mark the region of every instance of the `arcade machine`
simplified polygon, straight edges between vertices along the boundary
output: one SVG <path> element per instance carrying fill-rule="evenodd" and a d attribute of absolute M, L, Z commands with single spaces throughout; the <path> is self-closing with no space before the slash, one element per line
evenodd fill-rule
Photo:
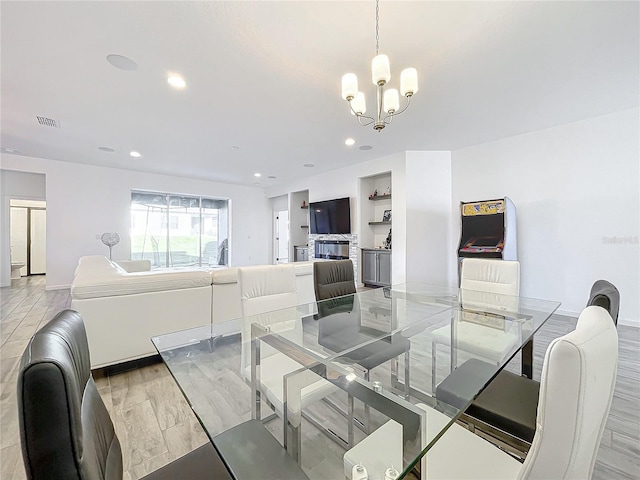
<path fill-rule="evenodd" d="M 517 260 L 516 231 L 516 212 L 514 204 L 509 198 L 471 202 L 461 202 L 461 234 L 458 252 L 458 267 L 459 279 L 462 259 L 470 257 L 481 258 L 495 258 L 507 260 Z"/>

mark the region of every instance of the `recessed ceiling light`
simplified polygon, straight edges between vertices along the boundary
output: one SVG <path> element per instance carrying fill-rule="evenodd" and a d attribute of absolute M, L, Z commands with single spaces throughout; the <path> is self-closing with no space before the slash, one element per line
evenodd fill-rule
<path fill-rule="evenodd" d="M 97 148 L 102 151 L 111 153 L 115 152 L 115 149 L 108 147 L 102 146 Z"/>
<path fill-rule="evenodd" d="M 135 151 L 131 151 L 130 154 L 131 157 L 138 158 L 142 156 L 139 152 Z"/>
<path fill-rule="evenodd" d="M 240 147 L 236 145 L 232 145 L 231 148 L 233 150 L 239 150 L 240 148 Z"/>
<path fill-rule="evenodd" d="M 259 173 L 254 173 L 254 176 L 257 177 L 261 177 L 261 174 Z"/>
<path fill-rule="evenodd" d="M 136 62 L 124 56 L 115 54 L 107 55 L 106 59 L 110 64 L 116 68 L 127 71 L 133 71 L 137 70 L 138 66 Z"/>
<path fill-rule="evenodd" d="M 363 145 L 358 148 L 361 150 L 371 150 L 373 147 L 369 145 Z"/>
<path fill-rule="evenodd" d="M 273 175 L 270 175 L 266 178 L 271 179 L 276 179 L 277 177 Z"/>
<path fill-rule="evenodd" d="M 355 144 L 355 140 L 352 138 L 347 138 L 344 143 L 348 146 L 351 146 Z"/>
<path fill-rule="evenodd" d="M 186 83 L 184 79 L 180 76 L 175 74 L 169 74 L 167 78 L 168 83 L 173 87 L 177 89 L 182 89 L 186 87 Z"/>
<path fill-rule="evenodd" d="M 304 163 L 304 167 L 311 168 L 315 166 L 315 165 L 310 163 L 306 163 L 305 165 Z"/>

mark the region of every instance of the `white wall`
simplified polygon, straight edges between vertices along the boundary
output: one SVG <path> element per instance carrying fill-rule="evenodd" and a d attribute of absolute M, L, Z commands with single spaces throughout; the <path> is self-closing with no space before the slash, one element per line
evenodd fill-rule
<path fill-rule="evenodd" d="M 584 308 L 593 281 L 605 278 L 617 286 L 621 295 L 620 323 L 640 325 L 640 246 L 638 242 L 640 221 L 639 112 L 637 108 L 459 150 L 452 152 L 453 199 L 452 210 L 457 215 L 459 202 L 498 198 L 508 196 L 514 201 L 517 211 L 518 253 L 521 264 L 521 292 L 523 296 L 562 301 L 560 312 L 576 315 Z M 457 243 L 459 232 L 452 231 L 452 241 Z"/>
<path fill-rule="evenodd" d="M 407 259 L 407 281 L 421 282 L 439 285 L 453 285 L 457 284 L 454 258 L 456 254 L 451 241 L 451 214 L 450 210 L 452 190 L 451 177 L 451 152 L 407 152 L 405 188 L 407 192 L 406 199 L 406 234 L 407 242 L 406 251 L 412 254 Z M 394 233 L 396 226 L 394 218 Z"/>
<path fill-rule="evenodd" d="M 95 235 L 105 232 L 119 232 L 122 241 L 113 248 L 113 259 L 124 259 L 130 256 L 129 214 L 130 208 L 130 190 L 135 189 L 230 198 L 231 204 L 230 265 L 267 264 L 270 257 L 269 251 L 271 223 L 269 204 L 262 189 L 198 180 L 85 165 L 6 154 L 2 154 L 2 168 L 46 174 L 47 228 L 47 289 L 69 286 L 79 257 L 92 254 L 108 254 L 108 250 Z"/>
<path fill-rule="evenodd" d="M 10 199 L 16 199 L 45 200 L 46 195 L 45 176 L 40 174 L 28 173 L 24 172 L 0 169 L 0 192 L 2 193 L 0 209 L 0 286 L 8 286 L 11 284 L 10 275 Z"/>

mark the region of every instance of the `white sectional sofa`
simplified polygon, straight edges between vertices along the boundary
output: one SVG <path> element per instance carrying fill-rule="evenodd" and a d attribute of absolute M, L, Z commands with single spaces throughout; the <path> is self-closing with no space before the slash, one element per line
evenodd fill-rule
<path fill-rule="evenodd" d="M 238 267 L 187 268 L 150 270 L 150 261 L 124 261 L 116 263 L 103 256 L 87 256 L 80 258 L 71 287 L 71 307 L 82 315 L 86 327 L 93 369 L 147 357 L 157 353 L 150 338 L 157 335 L 237 318 L 241 317 L 240 292 L 237 282 Z M 313 302 L 315 298 L 313 283 L 313 262 L 295 262 L 299 304 Z"/>

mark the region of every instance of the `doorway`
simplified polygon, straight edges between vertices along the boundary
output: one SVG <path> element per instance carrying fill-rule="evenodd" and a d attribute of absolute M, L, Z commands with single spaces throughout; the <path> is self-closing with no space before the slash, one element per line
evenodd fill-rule
<path fill-rule="evenodd" d="M 289 263 L 289 214 L 288 210 L 281 210 L 274 213 L 274 255 L 275 263 Z"/>
<path fill-rule="evenodd" d="M 10 199 L 10 244 L 11 266 L 11 278 L 17 278 L 25 276 L 46 274 L 46 202 L 42 201 Z"/>

